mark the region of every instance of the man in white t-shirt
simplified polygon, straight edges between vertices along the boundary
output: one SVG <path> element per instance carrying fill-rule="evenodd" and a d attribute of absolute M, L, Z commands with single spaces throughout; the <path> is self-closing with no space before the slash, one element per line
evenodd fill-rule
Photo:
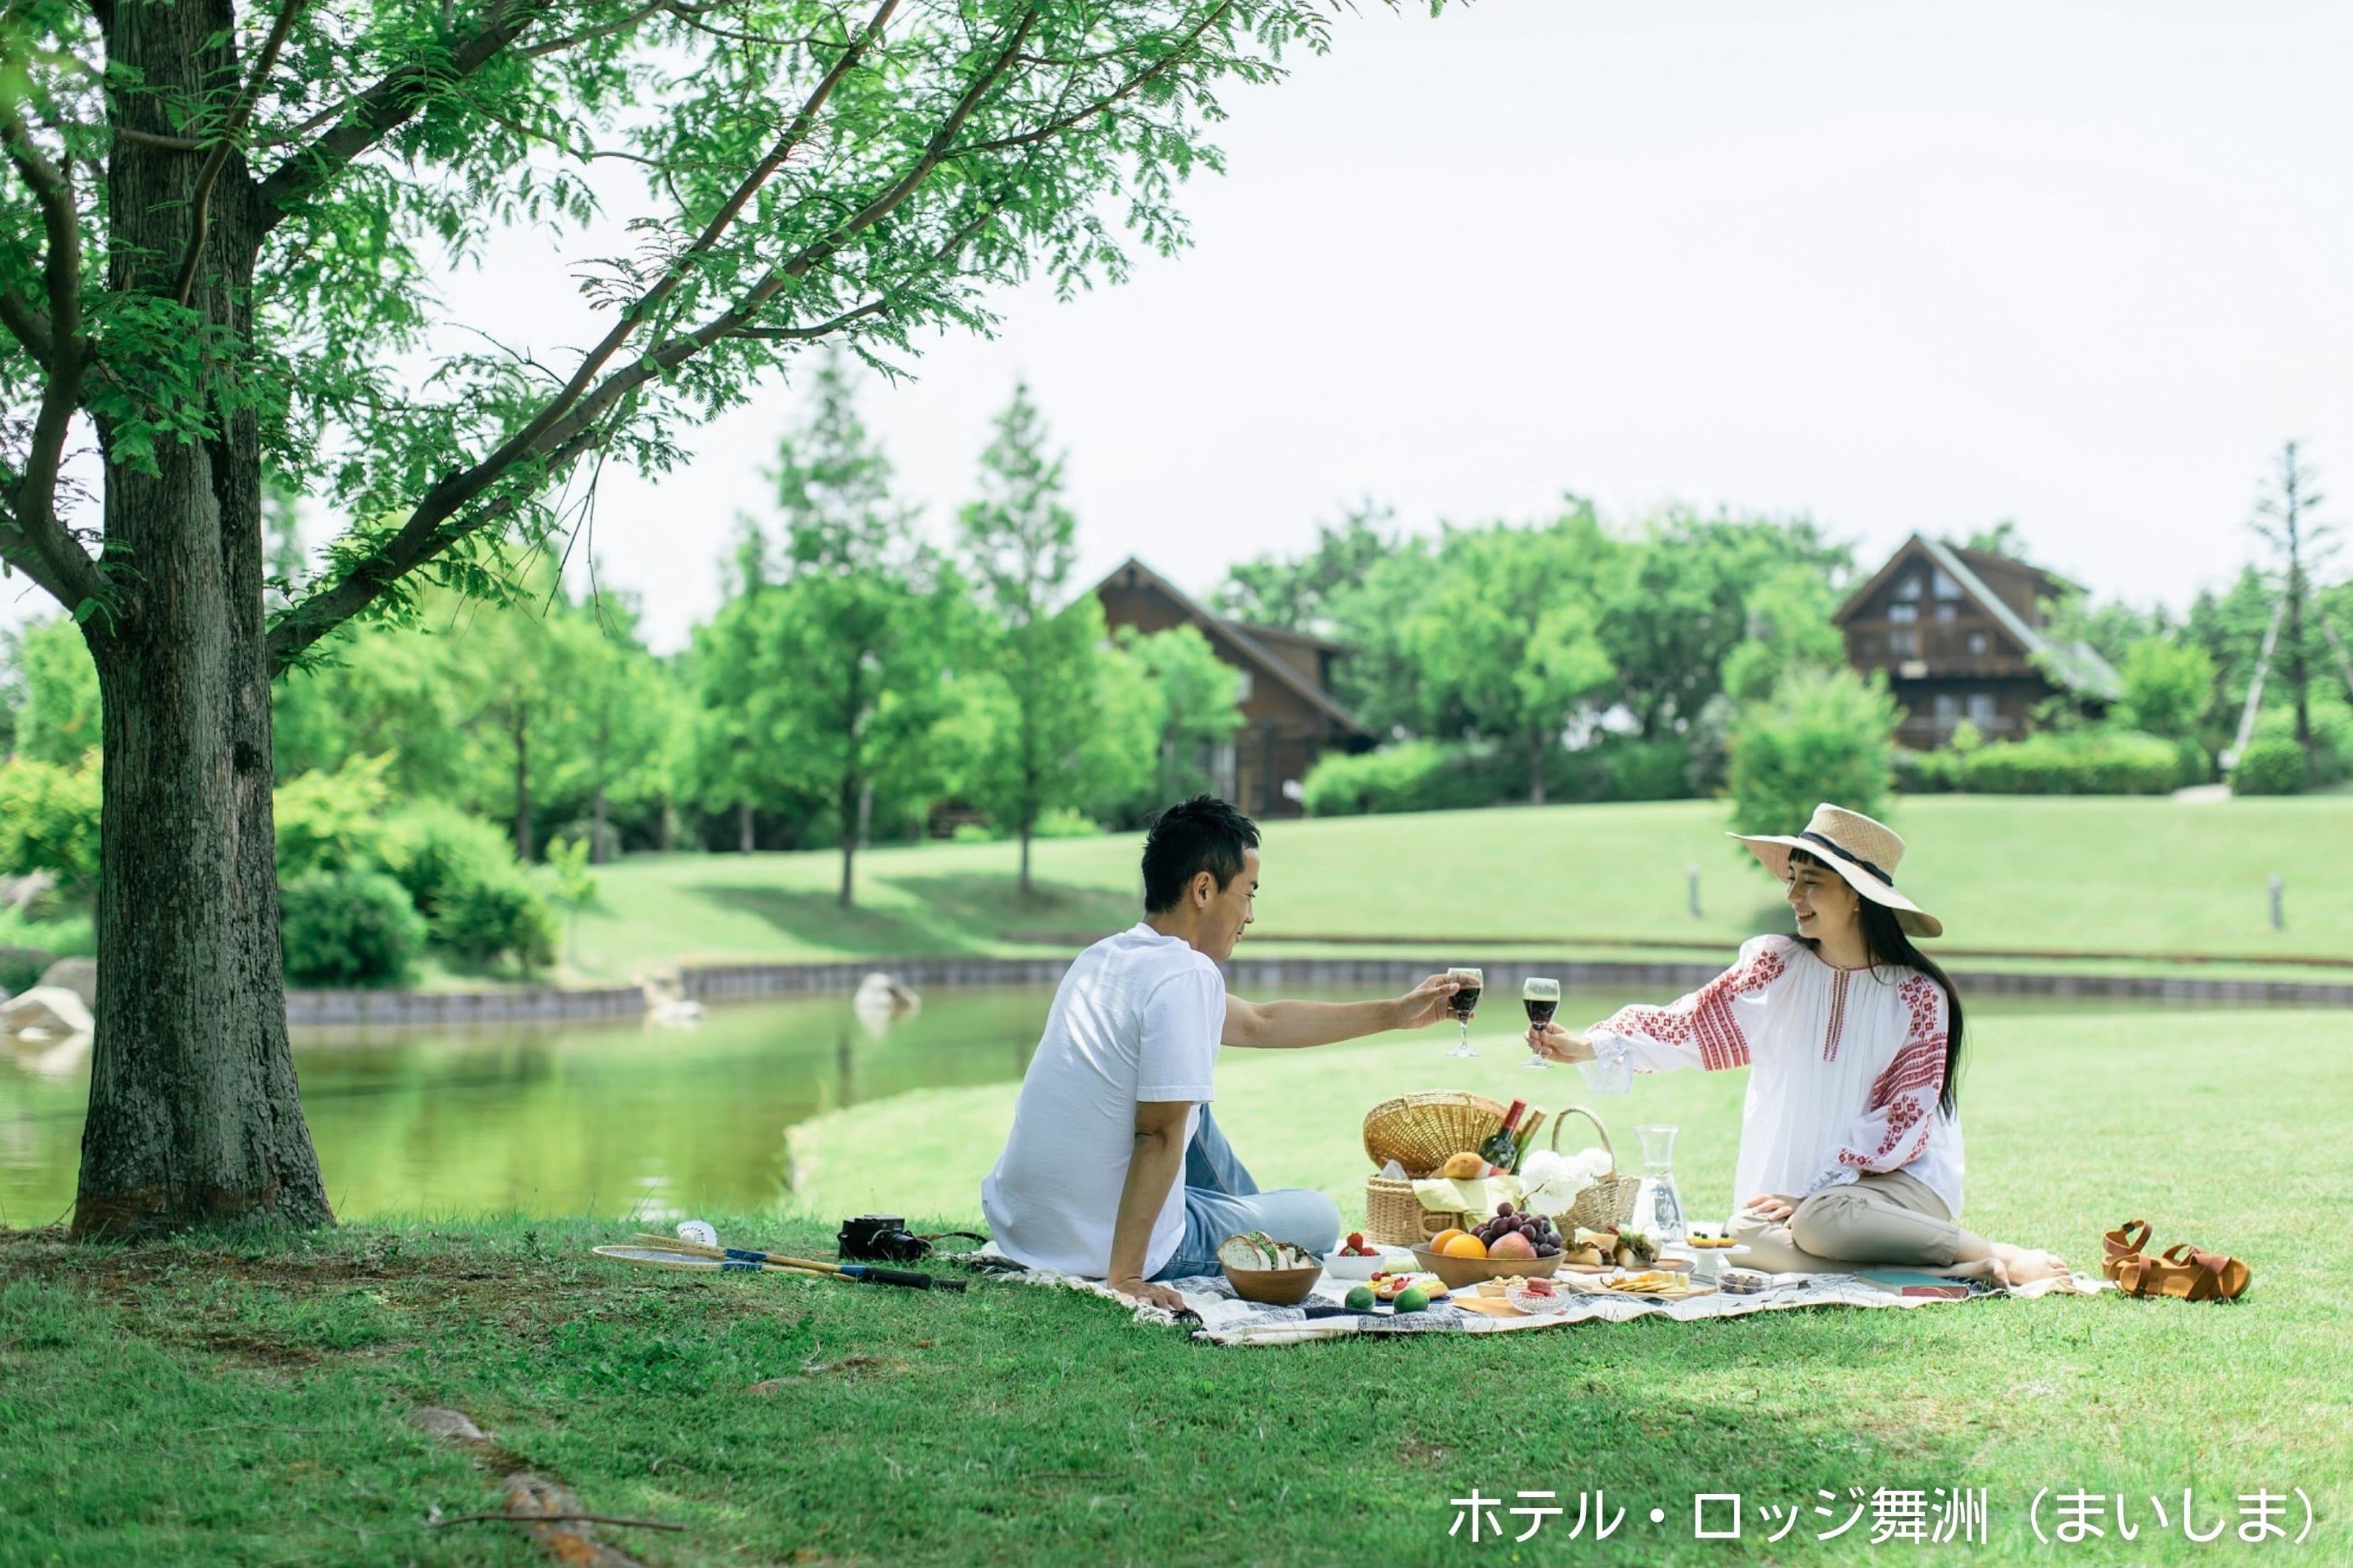
<path fill-rule="evenodd" d="M 1208 1110 L 1218 1046 L 1298 1048 L 1434 1023 L 1446 1015 L 1455 983 L 1436 975 L 1402 997 L 1361 1003 L 1250 1002 L 1228 996 L 1219 968 L 1251 920 L 1261 871 L 1255 825 L 1225 802 L 1204 795 L 1168 808 L 1152 826 L 1143 853 L 1145 920 L 1083 952 L 1064 976 L 1021 1087 L 1007 1146 L 982 1186 L 983 1209 L 999 1248 L 1022 1264 L 1105 1280 L 1124 1295 L 1174 1309 L 1182 1298 L 1159 1281 L 1217 1273 L 1216 1247 L 1232 1233 L 1256 1229 L 1322 1254 L 1338 1241 L 1339 1211 L 1328 1194 L 1303 1188 L 1261 1193 L 1218 1131 Z"/>

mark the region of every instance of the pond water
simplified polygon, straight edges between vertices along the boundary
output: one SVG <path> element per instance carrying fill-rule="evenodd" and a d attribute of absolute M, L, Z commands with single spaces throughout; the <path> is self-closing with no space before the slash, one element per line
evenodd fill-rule
<path fill-rule="evenodd" d="M 648 1217 L 761 1208 L 786 1197 L 786 1129 L 826 1110 L 921 1089 L 1016 1080 L 1026 1066 L 1053 994 L 1047 986 L 937 991 L 919 1012 L 876 1027 L 860 1022 L 843 995 L 718 1007 L 696 1028 L 591 1023 L 432 1031 L 302 1030 L 294 1038 L 303 1103 L 336 1213 L 344 1216 L 512 1213 Z M 0 1047 L 0 1226 L 48 1225 L 70 1213 L 90 1060 L 85 1044 L 46 1050 Z M 1630 997 L 1572 993 L 1563 998 L 1564 1018 L 1597 1017 Z M 2050 1010 L 2047 1002 L 1984 1010 Z"/>

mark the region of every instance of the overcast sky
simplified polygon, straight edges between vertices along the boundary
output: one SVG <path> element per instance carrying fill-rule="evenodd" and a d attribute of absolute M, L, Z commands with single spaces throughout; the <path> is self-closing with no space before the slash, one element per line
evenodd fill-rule
<path fill-rule="evenodd" d="M 2010 516 L 2044 562 L 2107 595 L 2181 603 L 2249 558 L 2243 522 L 2271 455 L 2292 435 L 2353 501 L 2353 5 L 1771 4 L 1482 0 L 1437 19 L 1368 7 L 1282 86 L 1228 94 L 1229 174 L 1189 188 L 1196 246 L 1173 261 L 1145 260 L 1129 285 L 1059 305 L 1045 292 L 1005 299 L 1000 336 L 939 342 L 906 385 L 870 385 L 864 410 L 937 531 L 965 495 L 990 417 L 1024 374 L 1066 448 L 1087 572 L 1136 552 L 1186 586 L 1207 589 L 1236 558 L 1302 547 L 1354 497 L 1388 501 L 1406 527 L 1545 516 L 1571 489 L 1623 521 L 1666 501 L 1812 516 L 1872 555 L 1915 530 L 1955 532 Z M 782 386 L 699 436 L 695 463 L 653 485 L 607 477 L 593 541 L 605 581 L 642 594 L 655 645 L 673 648 L 718 596 L 717 563 L 737 512 L 766 506 L 762 470 L 796 395 Z M 453 280 L 451 300 L 553 358 L 577 333 L 543 263 Z"/>

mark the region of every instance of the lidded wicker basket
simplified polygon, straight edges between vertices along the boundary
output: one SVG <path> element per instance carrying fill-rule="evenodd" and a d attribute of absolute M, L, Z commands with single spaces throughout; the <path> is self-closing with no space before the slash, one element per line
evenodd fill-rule
<path fill-rule="evenodd" d="M 1456 1152 L 1475 1151 L 1501 1126 L 1506 1108 L 1482 1096 L 1464 1091 L 1430 1091 L 1401 1096 L 1378 1103 L 1366 1113 L 1363 1126 L 1364 1147 L 1377 1170 L 1394 1158 L 1410 1177 L 1428 1177 Z"/>
<path fill-rule="evenodd" d="M 1429 1091 L 1394 1098 L 1376 1105 L 1364 1118 L 1364 1144 L 1377 1171 L 1394 1158 L 1408 1173 L 1406 1181 L 1371 1175 L 1366 1184 L 1367 1235 L 1374 1241 L 1398 1247 L 1419 1246 L 1446 1228 L 1464 1226 L 1469 1215 L 1424 1209 L 1413 1190 L 1411 1178 L 1428 1176 L 1455 1152 L 1477 1150 L 1502 1124 L 1505 1108 L 1485 1097 L 1463 1091 Z"/>

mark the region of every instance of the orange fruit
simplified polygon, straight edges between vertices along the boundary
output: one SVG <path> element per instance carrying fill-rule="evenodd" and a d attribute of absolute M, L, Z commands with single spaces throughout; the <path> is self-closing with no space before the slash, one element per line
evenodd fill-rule
<path fill-rule="evenodd" d="M 1457 1238 L 1464 1237 L 1467 1233 L 1459 1228 L 1450 1227 L 1436 1234 L 1426 1245 L 1431 1252 L 1444 1254 L 1451 1242 Z"/>
<path fill-rule="evenodd" d="M 1462 1258 L 1479 1259 L 1488 1257 L 1488 1249 L 1477 1237 L 1467 1233 L 1459 1233 L 1438 1250 L 1445 1256 Z"/>

